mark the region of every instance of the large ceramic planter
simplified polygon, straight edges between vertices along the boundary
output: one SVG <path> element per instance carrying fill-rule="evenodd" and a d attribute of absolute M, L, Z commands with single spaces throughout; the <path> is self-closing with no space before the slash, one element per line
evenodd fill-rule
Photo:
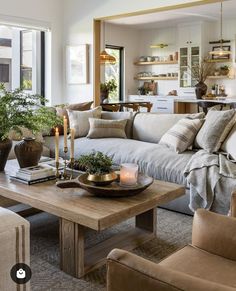
<path fill-rule="evenodd" d="M 5 166 L 11 149 L 12 147 L 12 141 L 8 139 L 4 139 L 6 140 L 1 141 L 3 140 L 0 141 L 0 171 L 4 171 Z"/>
<path fill-rule="evenodd" d="M 21 142 L 15 145 L 14 149 L 16 157 L 21 168 L 34 166 L 38 165 L 39 160 L 40 160 L 43 149 L 42 143 L 38 142 L 33 138 L 24 138 Z"/>
<path fill-rule="evenodd" d="M 202 99 L 202 95 L 203 96 L 206 94 L 207 90 L 207 86 L 204 82 L 200 82 L 196 84 L 195 87 L 196 98 L 198 99 Z"/>

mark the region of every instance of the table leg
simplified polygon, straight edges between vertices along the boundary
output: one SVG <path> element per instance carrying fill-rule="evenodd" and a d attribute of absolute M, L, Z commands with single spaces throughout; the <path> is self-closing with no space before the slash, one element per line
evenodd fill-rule
<path fill-rule="evenodd" d="M 79 278 L 84 275 L 84 227 L 78 224 L 62 218 L 60 218 L 60 266 L 63 271 L 75 277 Z"/>
<path fill-rule="evenodd" d="M 155 208 L 141 214 L 136 216 L 136 227 L 152 232 L 155 236 L 156 235 L 157 227 L 157 209 L 155 206 Z"/>

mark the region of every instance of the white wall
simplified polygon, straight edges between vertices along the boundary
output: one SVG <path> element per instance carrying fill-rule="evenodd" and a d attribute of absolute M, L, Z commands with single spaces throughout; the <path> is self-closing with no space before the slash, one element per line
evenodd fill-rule
<path fill-rule="evenodd" d="M 19 20 L 22 18 L 22 23 L 30 23 L 31 25 L 35 24 L 36 25 L 41 22 L 46 22 L 50 24 L 52 31 L 52 46 L 51 73 L 51 90 L 47 97 L 51 97 L 54 104 L 63 102 L 62 89 L 62 34 L 63 16 L 62 14 L 63 0 L 7 0 L 0 0 L 0 23 L 3 17 L 5 21 L 8 17 L 11 21 L 14 21 L 14 17 Z"/>
<path fill-rule="evenodd" d="M 103 1 L 99 0 L 64 0 L 64 46 L 69 45 L 85 44 L 86 43 L 90 45 L 90 83 L 85 85 L 67 85 L 65 82 L 64 91 L 64 95 L 68 102 L 81 101 L 92 99 L 93 93 L 93 76 L 92 72 L 93 68 L 93 62 L 92 58 L 93 48 L 93 19 L 101 17 L 120 14 L 142 10 L 156 8 L 171 5 L 185 3 L 198 2 L 198 0 L 158 0 L 160 1 L 152 0 L 146 1 L 104 0 Z M 64 83 L 65 81 L 65 75 L 64 77 Z"/>

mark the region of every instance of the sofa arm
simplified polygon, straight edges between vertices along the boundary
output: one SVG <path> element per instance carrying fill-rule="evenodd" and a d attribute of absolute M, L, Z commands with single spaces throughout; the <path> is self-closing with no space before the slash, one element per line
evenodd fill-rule
<path fill-rule="evenodd" d="M 17 263 L 26 263 L 28 266 L 30 263 L 30 258 L 29 235 L 29 222 L 23 218 L 11 211 L 0 207 L 0 290 L 16 290 L 16 284 L 12 280 L 10 276 L 10 272 L 12 267 Z M 24 290 L 30 290 L 30 283 L 27 283 Z"/>
<path fill-rule="evenodd" d="M 230 214 L 232 217 L 236 217 L 236 191 L 232 193 L 231 196 L 231 207 Z"/>
<path fill-rule="evenodd" d="M 107 264 L 107 291 L 153 291 L 157 290 L 164 291 L 175 291 L 179 290 L 194 291 L 212 290 L 217 291 L 226 290 L 231 291 L 235 290 L 234 288 L 222 286 L 221 284 L 214 283 L 176 271 L 167 268 L 146 260 L 133 254 L 122 250 L 115 249 L 108 255 Z"/>
<path fill-rule="evenodd" d="M 198 209 L 195 213 L 193 222 L 192 239 L 192 245 L 206 251 L 232 260 L 236 260 L 236 231 L 235 233 L 236 225 L 236 218 L 222 215 L 215 213 L 202 209 Z"/>

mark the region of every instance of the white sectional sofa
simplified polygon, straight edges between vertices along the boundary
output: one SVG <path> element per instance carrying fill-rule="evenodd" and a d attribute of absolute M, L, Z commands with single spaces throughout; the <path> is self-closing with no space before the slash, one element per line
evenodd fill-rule
<path fill-rule="evenodd" d="M 102 152 L 112 157 L 114 162 L 118 164 L 129 162 L 133 162 L 138 164 L 141 171 L 153 177 L 153 178 L 185 185 L 186 189 L 186 195 L 164 206 L 170 209 L 189 214 L 193 214 L 189 207 L 189 186 L 183 172 L 186 165 L 190 159 L 196 152 L 196 150 L 189 150 L 179 154 L 168 148 L 158 143 L 165 132 L 173 126 L 177 121 L 187 116 L 183 114 L 167 114 L 145 113 L 140 113 L 133 115 L 129 112 L 118 112 L 116 113 L 102 112 L 102 119 L 129 119 L 126 128 L 127 139 L 115 138 L 109 138 L 91 139 L 84 137 L 75 139 L 75 157 L 91 152 L 93 150 Z M 223 214 L 227 214 L 230 206 L 230 194 L 234 187 L 236 188 L 236 179 L 234 179 L 232 189 L 225 188 L 228 180 L 224 176 L 217 185 L 215 198 L 212 209 Z M 54 154 L 54 137 L 45 137 L 45 146 L 49 148 L 52 157 Z M 63 157 L 63 136 L 60 136 L 60 146 L 61 154 Z M 235 134 L 231 134 L 235 140 Z M 224 149 L 228 148 L 224 144 Z M 236 125 L 234 127 L 236 132 Z"/>

